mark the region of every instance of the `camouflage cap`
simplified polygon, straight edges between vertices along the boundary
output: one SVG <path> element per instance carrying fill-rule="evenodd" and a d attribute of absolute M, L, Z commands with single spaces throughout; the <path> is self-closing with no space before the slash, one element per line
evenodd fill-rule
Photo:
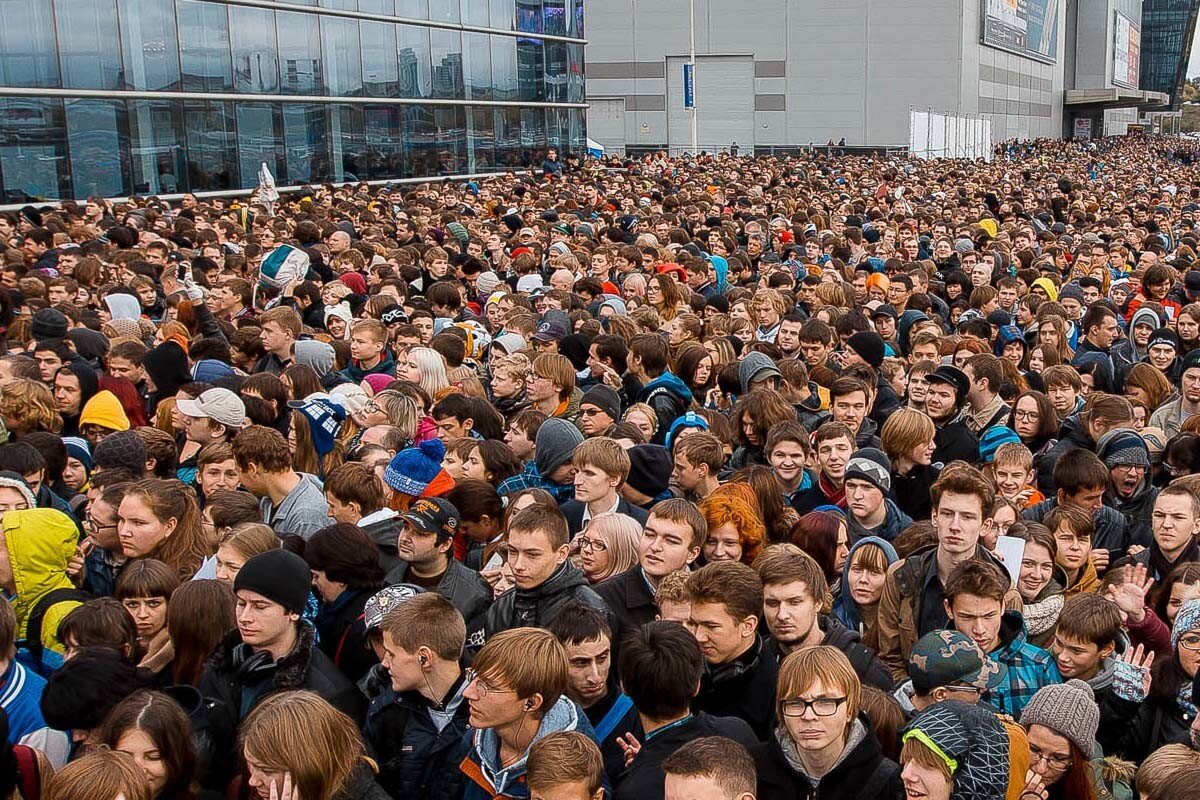
<path fill-rule="evenodd" d="M 938 630 L 925 635 L 914 646 L 909 658 L 909 674 L 912 680 L 914 690 L 923 696 L 936 688 L 958 684 L 978 688 L 981 692 L 998 687 L 1006 675 L 1006 666 L 987 657 L 971 638 L 960 632 L 951 630 Z"/>

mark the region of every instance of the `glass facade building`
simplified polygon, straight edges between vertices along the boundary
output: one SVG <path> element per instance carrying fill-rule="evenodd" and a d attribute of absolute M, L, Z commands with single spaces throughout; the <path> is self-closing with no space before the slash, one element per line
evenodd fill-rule
<path fill-rule="evenodd" d="M 390 179 L 498 171 L 540 161 L 546 147 L 579 152 L 585 148 L 583 0 L 52 0 L 0 0 L 0 201 L 232 190 L 255 187 L 260 163 L 268 163 L 279 185 Z"/>
<path fill-rule="evenodd" d="M 1144 0 L 1142 8 L 1140 68 L 1140 89 L 1166 93 L 1171 97 L 1170 110 L 1179 110 L 1182 88 L 1196 26 L 1200 0 Z"/>

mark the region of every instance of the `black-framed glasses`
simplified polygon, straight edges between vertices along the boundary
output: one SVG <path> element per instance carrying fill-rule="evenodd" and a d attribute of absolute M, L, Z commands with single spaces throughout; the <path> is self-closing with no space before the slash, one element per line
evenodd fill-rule
<path fill-rule="evenodd" d="M 605 542 L 599 539 L 592 539 L 585 536 L 580 536 L 574 540 L 577 550 L 581 552 L 586 550 L 592 552 L 603 553 L 607 551 L 607 546 Z"/>
<path fill-rule="evenodd" d="M 785 717 L 802 717 L 810 709 L 816 717 L 828 717 L 834 715 L 842 704 L 846 702 L 846 696 L 836 698 L 820 698 L 810 701 L 799 698 L 782 701 L 782 711 Z"/>
<path fill-rule="evenodd" d="M 1065 769 L 1071 765 L 1071 756 L 1054 753 L 1046 753 L 1042 751 L 1034 745 L 1030 743 L 1029 748 L 1031 766 L 1039 762 L 1043 762 L 1052 767 L 1059 769 Z"/>

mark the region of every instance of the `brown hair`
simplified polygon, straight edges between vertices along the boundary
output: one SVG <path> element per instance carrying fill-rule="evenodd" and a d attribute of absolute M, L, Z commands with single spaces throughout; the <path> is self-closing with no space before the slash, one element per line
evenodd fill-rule
<path fill-rule="evenodd" d="M 208 579 L 186 581 L 172 593 L 167 610 L 167 628 L 174 648 L 173 675 L 175 682 L 182 685 L 197 685 L 207 660 L 225 635 L 236 628 L 235 599 L 231 588 L 221 581 Z"/>
<path fill-rule="evenodd" d="M 730 739 L 720 736 L 709 736 L 693 739 L 680 747 L 663 761 L 661 767 L 664 773 L 686 777 L 706 777 L 716 783 L 726 797 L 741 797 L 747 794 L 753 795 L 756 789 L 756 774 L 754 762 L 746 748 Z"/>
<path fill-rule="evenodd" d="M 119 702 L 111 711 L 100 732 L 100 740 L 111 749 L 116 750 L 123 736 L 130 731 L 141 731 L 149 737 L 166 770 L 166 783 L 158 793 L 158 797 L 195 798 L 196 749 L 192 739 L 191 723 L 179 704 L 165 694 L 153 691 L 138 691 Z"/>
<path fill-rule="evenodd" d="M 793 544 L 784 543 L 767 546 L 753 564 L 763 586 L 800 582 L 806 586 L 811 596 L 824 614 L 833 602 L 823 570 L 815 559 Z"/>
<path fill-rule="evenodd" d="M 590 738 L 577 731 L 558 731 L 538 740 L 529 750 L 526 767 L 526 784 L 530 790 L 542 793 L 564 785 L 578 782 L 583 784 L 589 797 L 601 788 L 604 779 L 603 762 L 599 748 Z"/>
<path fill-rule="evenodd" d="M 153 478 L 141 481 L 129 488 L 122 503 L 132 497 L 139 497 L 160 523 L 172 519 L 176 519 L 176 527 L 172 535 L 163 540 L 153 551 L 154 556 L 176 570 L 182 580 L 189 580 L 209 555 L 209 547 L 202 529 L 200 514 L 194 492 L 178 480 Z"/>
<path fill-rule="evenodd" d="M 399 647 L 411 654 L 416 652 L 419 647 L 426 646 L 440 658 L 447 661 L 456 661 L 461 657 L 466 638 L 466 627 L 461 613 L 446 599 L 434 592 L 427 592 L 415 596 L 397 605 L 386 613 L 381 624 L 381 631 L 390 635 Z"/>
<path fill-rule="evenodd" d="M 763 602 L 763 584 L 755 570 L 741 562 L 719 561 L 705 566 L 690 575 L 688 579 L 688 591 L 693 604 L 705 603 L 723 605 L 731 617 L 738 621 L 751 617 L 761 618 Z"/>
<path fill-rule="evenodd" d="M 994 498 L 994 490 L 990 482 L 985 479 L 980 471 L 966 464 L 956 464 L 954 469 L 945 469 L 930 490 L 932 505 L 935 510 L 939 507 L 942 497 L 946 494 L 958 494 L 973 495 L 980 499 L 981 506 L 981 514 L 986 514 L 992 506 Z"/>
<path fill-rule="evenodd" d="M 62 620 L 55 634 L 62 645 L 69 648 L 86 648 L 97 647 L 110 649 L 123 657 L 136 661 L 137 651 L 137 630 L 133 619 L 120 601 L 111 597 L 102 597 L 89 600 L 71 610 Z"/>
<path fill-rule="evenodd" d="M 783 707 L 785 702 L 796 698 L 818 681 L 828 690 L 844 693 L 847 713 L 847 732 L 857 717 L 861 706 L 861 681 L 845 655 L 835 647 L 820 645 L 800 648 L 787 656 L 780 665 L 777 682 L 776 715 L 779 720 L 784 720 Z"/>
<path fill-rule="evenodd" d="M 1082 642 L 1089 642 L 1101 649 L 1116 642 L 1123 629 L 1120 613 L 1112 602 L 1096 594 L 1090 593 L 1082 593 L 1067 599 L 1059 616 L 1056 633 L 1063 634 Z"/>
<path fill-rule="evenodd" d="M 513 690 L 519 699 L 526 700 L 536 694 L 542 695 L 542 707 L 530 712 L 540 719 L 551 709 L 566 692 L 568 685 L 568 658 L 562 645 L 547 629 L 522 627 L 503 631 L 490 638 L 477 654 L 473 666 L 479 676 L 489 683 L 499 683 Z"/>
<path fill-rule="evenodd" d="M 116 582 L 114 595 L 119 600 L 134 598 L 170 598 L 172 594 L 180 585 L 180 579 L 176 572 L 164 562 L 151 558 L 134 559 L 122 568 Z"/>
<path fill-rule="evenodd" d="M 706 520 L 694 503 L 680 498 L 672 498 L 657 502 L 650 510 L 649 515 L 669 521 L 688 525 L 692 531 L 692 538 L 689 544 L 689 550 L 701 547 L 707 538 L 708 528 Z"/>
<path fill-rule="evenodd" d="M 569 531 L 566 519 L 557 506 L 535 504 L 519 511 L 505 524 L 506 537 L 511 535 L 515 529 L 525 533 L 540 531 L 545 534 L 552 548 L 556 550 L 569 542 Z"/>
<path fill-rule="evenodd" d="M 1003 602 L 1008 587 L 1001 579 L 998 571 L 992 566 L 977 560 L 971 559 L 959 565 L 950 573 L 945 584 L 944 595 L 948 603 L 952 606 L 959 595 L 966 595 Z"/>
<path fill-rule="evenodd" d="M 129 754 L 107 749 L 96 749 L 71 762 L 55 773 L 48 783 L 43 800 L 110 800 L 121 795 L 127 800 L 152 800 L 153 796 L 148 779 L 143 771 Z"/>
<path fill-rule="evenodd" d="M 360 462 L 347 462 L 338 466 L 327 474 L 324 485 L 325 491 L 332 495 L 344 504 L 357 503 L 364 516 L 382 508 L 385 503 L 383 485 L 373 469 Z"/>
<path fill-rule="evenodd" d="M 282 473 L 292 470 L 292 458 L 287 441 L 278 430 L 260 425 L 251 425 L 239 432 L 232 442 L 234 456 L 240 470 L 247 470 L 252 463 L 267 473 Z"/>

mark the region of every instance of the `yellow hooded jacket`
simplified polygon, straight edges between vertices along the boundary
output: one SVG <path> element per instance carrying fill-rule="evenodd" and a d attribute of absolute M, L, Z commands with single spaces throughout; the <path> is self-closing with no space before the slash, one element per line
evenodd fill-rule
<path fill-rule="evenodd" d="M 14 602 L 18 640 L 25 638 L 30 615 L 37 603 L 51 591 L 64 588 L 75 588 L 66 573 L 67 564 L 75 552 L 78 540 L 78 527 L 65 513 L 52 509 L 31 509 L 6 512 L 0 522 L 16 595 Z M 41 640 L 44 647 L 61 654 L 63 649 L 57 637 L 59 624 L 69 611 L 82 604 L 77 600 L 63 600 L 47 609 L 42 621 Z"/>

